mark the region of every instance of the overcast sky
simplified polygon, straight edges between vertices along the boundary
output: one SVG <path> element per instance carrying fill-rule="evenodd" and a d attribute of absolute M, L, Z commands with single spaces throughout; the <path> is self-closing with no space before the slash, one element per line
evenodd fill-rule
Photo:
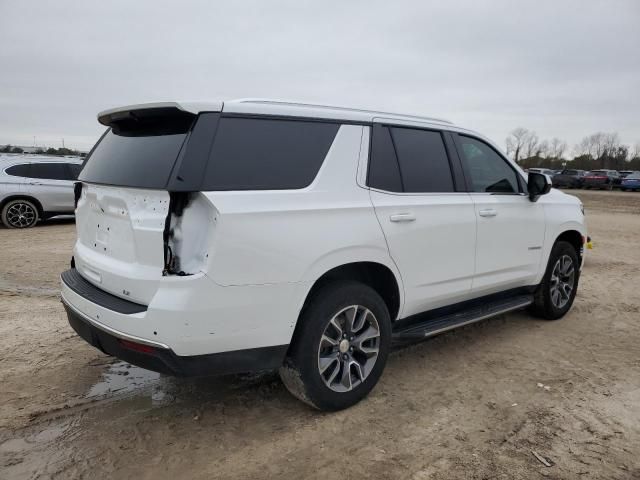
<path fill-rule="evenodd" d="M 62 1 L 0 0 L 0 143 L 39 144 L 59 147 L 63 136 L 67 146 L 89 150 L 103 129 L 96 121 L 97 111 L 124 104 L 166 100 L 198 100 L 261 97 L 291 99 L 443 117 L 484 133 L 504 147 L 505 136 L 516 126 L 534 129 L 543 139 L 558 135 L 572 146 L 584 136 L 599 131 L 617 131 L 625 144 L 640 143 L 640 1 L 396 1 L 226 1 Z"/>

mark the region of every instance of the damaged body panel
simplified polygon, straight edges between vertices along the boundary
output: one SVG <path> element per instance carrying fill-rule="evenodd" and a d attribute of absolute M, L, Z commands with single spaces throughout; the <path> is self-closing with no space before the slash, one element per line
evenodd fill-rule
<path fill-rule="evenodd" d="M 74 257 L 76 268 L 90 282 L 113 295 L 142 304 L 148 304 L 155 293 L 164 268 L 163 247 L 163 237 L 166 219 L 169 212 L 169 194 L 165 191 L 127 188 L 88 184 L 84 184 L 78 201 L 76 226 L 77 232 L 77 240 L 74 250 Z"/>
<path fill-rule="evenodd" d="M 176 275 L 183 276 L 205 271 L 208 257 L 209 243 L 217 217 L 215 209 L 205 196 L 199 193 L 172 192 L 170 196 L 171 200 L 164 233 L 165 261 L 164 275 Z"/>

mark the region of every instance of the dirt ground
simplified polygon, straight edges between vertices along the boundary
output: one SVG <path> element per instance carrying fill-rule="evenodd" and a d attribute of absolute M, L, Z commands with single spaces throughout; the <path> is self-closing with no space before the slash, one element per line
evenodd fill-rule
<path fill-rule="evenodd" d="M 365 478 L 440 479 L 574 479 L 640 479 L 640 193 L 577 191 L 584 204 L 595 247 L 588 256 L 575 305 L 563 320 L 551 322 L 536 320 L 524 312 L 506 315 L 449 333 L 393 353 L 381 381 L 369 398 L 347 411 L 327 415 L 313 411 L 289 395 L 275 374 L 185 380 L 165 377 L 119 362 L 93 349 L 71 331 L 58 298 L 58 273 L 67 268 L 75 232 L 72 220 L 51 221 L 28 231 L 0 230 L 0 479 L 72 478 L 315 479 Z M 545 467 L 534 451 L 551 465 Z"/>

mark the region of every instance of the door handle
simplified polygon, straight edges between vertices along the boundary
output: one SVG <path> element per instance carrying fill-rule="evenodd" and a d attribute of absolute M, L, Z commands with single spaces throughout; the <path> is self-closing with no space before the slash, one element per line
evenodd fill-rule
<path fill-rule="evenodd" d="M 410 213 L 397 213 L 399 214 L 394 214 L 390 215 L 390 221 L 393 222 L 411 222 L 416 220 L 416 218 L 414 214 Z"/>
<path fill-rule="evenodd" d="M 483 217 L 493 217 L 497 215 L 497 211 L 494 209 L 484 209 L 479 211 L 479 215 Z"/>

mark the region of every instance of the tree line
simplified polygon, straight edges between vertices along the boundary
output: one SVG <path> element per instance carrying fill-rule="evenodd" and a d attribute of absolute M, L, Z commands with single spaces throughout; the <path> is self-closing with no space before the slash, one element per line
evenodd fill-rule
<path fill-rule="evenodd" d="M 71 149 L 67 148 L 54 148 L 50 147 L 45 149 L 41 148 L 36 149 L 32 154 L 42 154 L 60 156 L 65 156 L 70 155 L 84 157 L 86 153 Z M 0 147 L 0 153 L 24 153 L 23 149 L 17 146 L 6 145 Z"/>
<path fill-rule="evenodd" d="M 627 145 L 622 144 L 617 133 L 610 133 L 598 132 L 587 136 L 574 146 L 570 154 L 567 142 L 555 137 L 550 140 L 540 139 L 536 133 L 523 127 L 518 127 L 511 132 L 506 140 L 506 150 L 508 155 L 524 168 L 530 168 L 534 167 L 555 169 L 570 168 L 586 170 L 604 169 L 621 170 L 640 170 L 640 141 L 632 148 Z"/>

